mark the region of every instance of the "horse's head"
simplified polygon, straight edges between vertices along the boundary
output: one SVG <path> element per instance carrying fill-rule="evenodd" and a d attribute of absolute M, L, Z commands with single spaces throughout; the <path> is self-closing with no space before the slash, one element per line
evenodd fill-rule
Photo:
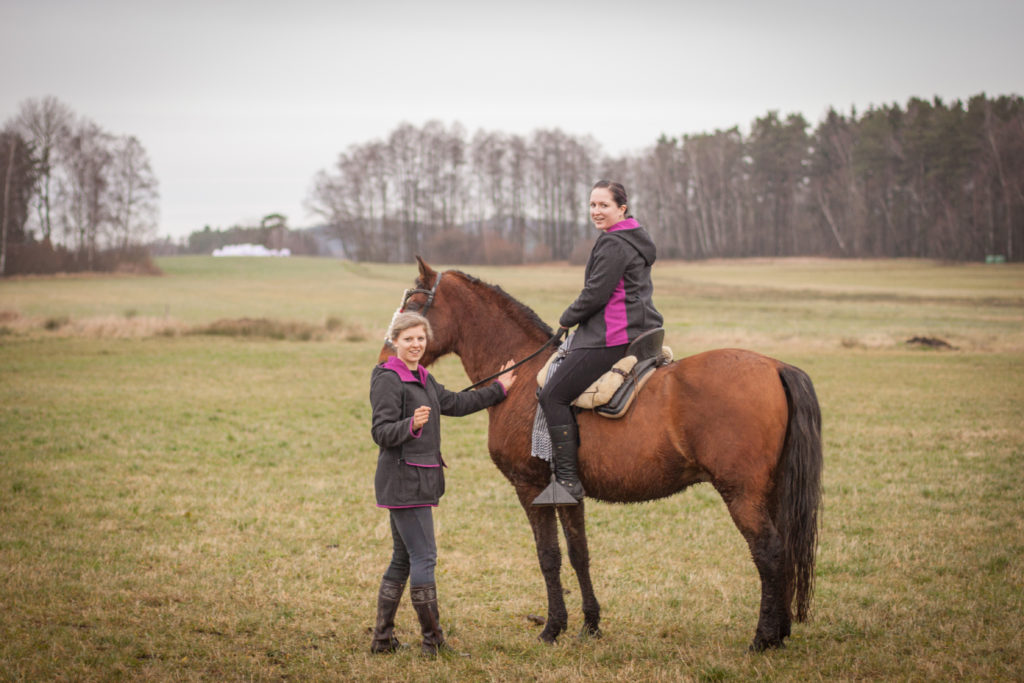
<path fill-rule="evenodd" d="M 446 312 L 450 302 L 440 300 L 442 287 L 448 292 L 452 285 L 424 261 L 421 257 L 417 256 L 419 274 L 412 289 L 406 290 L 399 311 L 419 312 L 427 317 L 431 324 L 433 339 L 427 344 L 427 349 L 420 362 L 423 366 L 428 366 L 440 357 L 452 351 L 454 344 L 449 317 Z M 379 354 L 378 362 L 382 362 L 396 353 L 388 340 L 386 341 Z"/>

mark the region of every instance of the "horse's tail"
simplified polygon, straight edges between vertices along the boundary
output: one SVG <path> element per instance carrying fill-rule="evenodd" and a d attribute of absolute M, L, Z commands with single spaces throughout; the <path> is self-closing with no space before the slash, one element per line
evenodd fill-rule
<path fill-rule="evenodd" d="M 795 620 L 804 621 L 808 615 L 814 584 L 814 572 L 817 543 L 818 515 L 821 502 L 821 477 L 823 462 L 821 435 L 821 412 L 816 393 L 810 378 L 805 372 L 793 366 L 781 364 L 778 371 L 786 392 L 789 416 L 781 461 L 781 477 L 777 485 L 775 523 L 782 539 L 783 553 L 783 587 L 789 599 L 795 598 Z"/>

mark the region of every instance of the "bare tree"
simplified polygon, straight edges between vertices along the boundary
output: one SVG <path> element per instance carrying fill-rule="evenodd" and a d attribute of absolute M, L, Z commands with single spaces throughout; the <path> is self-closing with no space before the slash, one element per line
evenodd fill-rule
<path fill-rule="evenodd" d="M 74 247 L 90 269 L 95 262 L 95 256 L 103 238 L 103 230 L 109 221 L 108 189 L 113 156 L 111 152 L 112 136 L 93 122 L 85 120 L 78 123 L 61 150 L 65 173 L 59 190 L 60 218 L 66 238 Z"/>
<path fill-rule="evenodd" d="M 538 240 L 548 248 L 552 257 L 558 259 L 567 258 L 586 221 L 584 212 L 600 148 L 592 138 L 577 139 L 558 129 L 534 131 L 530 139 L 529 176 L 534 209 L 539 231 Z"/>
<path fill-rule="evenodd" d="M 400 212 L 397 217 L 401 225 L 401 238 L 397 243 L 399 249 L 396 256 L 400 260 L 409 260 L 418 253 L 422 229 L 421 208 L 423 204 L 422 195 L 426 192 L 423 166 L 422 133 L 410 124 L 406 123 L 399 126 L 389 137 L 388 142 L 389 166 L 400 202 Z"/>
<path fill-rule="evenodd" d="M 473 206 L 473 219 L 479 224 L 481 232 L 485 227 L 490 227 L 501 235 L 504 229 L 503 219 L 509 212 L 508 206 L 509 200 L 507 188 L 509 176 L 506 168 L 508 157 L 507 139 L 500 134 L 481 130 L 475 134 L 470 144 L 470 164 L 472 171 L 471 195 Z"/>
<path fill-rule="evenodd" d="M 525 139 L 521 136 L 513 135 L 508 140 L 508 153 L 507 166 L 509 178 L 508 200 L 509 222 L 514 240 L 521 252 L 524 248 L 527 228 L 527 200 L 529 150 Z"/>
<path fill-rule="evenodd" d="M 109 217 L 114 245 L 125 250 L 132 242 L 143 243 L 155 235 L 158 212 L 158 182 L 153 172 L 145 149 L 135 136 L 125 136 L 114 141 L 112 152 L 109 179 Z"/>
<path fill-rule="evenodd" d="M 0 132 L 0 277 L 8 273 L 8 251 L 11 244 L 24 242 L 25 237 L 24 228 L 29 211 L 29 205 L 37 179 L 38 169 L 30 156 L 30 147 L 23 138 L 12 126 Z"/>
<path fill-rule="evenodd" d="M 31 98 L 23 102 L 14 121 L 16 127 L 33 145 L 38 164 L 40 179 L 35 203 L 38 221 L 43 240 L 50 240 L 52 232 L 52 215 L 56 176 L 60 163 L 59 153 L 70 134 L 75 121 L 75 116 L 71 109 L 51 95 L 41 98 Z"/>
<path fill-rule="evenodd" d="M 313 213 L 321 216 L 332 228 L 339 239 L 346 254 L 358 260 L 369 260 L 373 257 L 369 250 L 372 240 L 367 234 L 372 230 L 373 213 L 372 208 L 367 211 L 361 203 L 366 196 L 364 176 L 352 156 L 354 149 L 350 148 L 350 152 L 340 154 L 335 166 L 337 173 L 333 175 L 321 170 L 314 179 L 308 204 Z"/>

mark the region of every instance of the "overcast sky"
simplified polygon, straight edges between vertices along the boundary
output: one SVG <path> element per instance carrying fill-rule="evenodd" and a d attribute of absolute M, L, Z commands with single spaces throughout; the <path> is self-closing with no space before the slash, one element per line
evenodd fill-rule
<path fill-rule="evenodd" d="M 797 1 L 671 0 L 470 2 L 361 0 L 224 1 L 220 0 L 0 0 L 0 121 L 7 121 L 26 98 L 52 95 L 112 133 L 136 135 L 149 153 L 161 190 L 161 235 L 183 236 L 206 225 L 216 228 L 255 222 L 268 213 L 285 213 L 292 228 L 314 223 L 303 207 L 315 172 L 328 168 L 348 146 L 385 138 L 399 123 L 461 122 L 470 135 L 478 129 L 526 134 L 538 128 L 560 128 L 568 133 L 593 136 L 610 155 L 638 151 L 652 144 L 660 134 L 678 135 L 742 126 L 771 110 L 801 113 L 814 125 L 831 106 L 846 112 L 894 102 L 904 105 L 910 97 L 965 99 L 975 94 L 1024 94 L 1024 3 L 1017 0 L 925 0 Z"/>

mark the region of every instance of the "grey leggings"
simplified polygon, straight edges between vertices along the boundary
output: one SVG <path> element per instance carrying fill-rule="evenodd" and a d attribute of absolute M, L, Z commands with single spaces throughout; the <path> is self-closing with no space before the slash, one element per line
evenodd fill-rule
<path fill-rule="evenodd" d="M 435 583 L 434 572 L 437 556 L 431 506 L 389 510 L 393 544 L 393 552 L 390 565 L 384 575 L 388 579 L 403 584 L 409 578 L 411 587 Z"/>

